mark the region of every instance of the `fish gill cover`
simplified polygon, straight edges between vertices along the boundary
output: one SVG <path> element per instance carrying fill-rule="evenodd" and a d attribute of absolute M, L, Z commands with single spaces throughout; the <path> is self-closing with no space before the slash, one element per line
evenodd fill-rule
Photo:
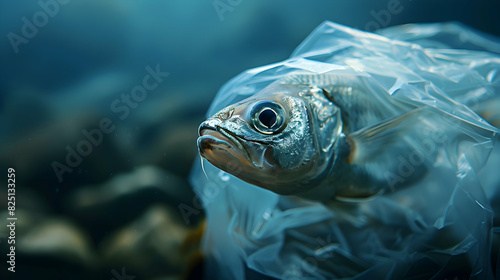
<path fill-rule="evenodd" d="M 463 276 L 489 280 L 497 273 L 498 249 L 492 246 L 499 238 L 499 218 L 495 217 L 500 199 L 498 166 L 500 150 L 495 141 L 498 137 L 500 98 L 500 41 L 456 23 L 403 25 L 382 30 L 379 35 L 354 29 L 327 21 L 320 25 L 285 61 L 248 70 L 234 78 L 222 87 L 209 109 L 208 117 L 228 106 L 255 94 L 274 81 L 291 74 L 308 72 L 312 74 L 335 73 L 353 75 L 360 78 L 373 99 L 390 99 L 409 106 L 388 106 L 397 115 L 405 113 L 406 108 L 419 108 L 434 112 L 437 129 L 415 133 L 425 133 L 425 149 L 408 155 L 392 154 L 400 163 L 396 173 L 387 174 L 387 180 L 405 180 L 425 161 L 415 155 L 433 159 L 426 174 L 421 180 L 405 188 L 392 191 L 361 201 L 334 201 L 325 204 L 289 196 L 281 196 L 244 182 L 204 161 L 204 172 L 199 161 L 195 166 L 190 177 L 195 190 L 207 213 L 207 230 L 204 240 L 204 250 L 208 256 L 207 275 L 213 279 L 251 279 L 255 275 L 284 279 L 399 279 L 415 277 L 446 279 Z"/>

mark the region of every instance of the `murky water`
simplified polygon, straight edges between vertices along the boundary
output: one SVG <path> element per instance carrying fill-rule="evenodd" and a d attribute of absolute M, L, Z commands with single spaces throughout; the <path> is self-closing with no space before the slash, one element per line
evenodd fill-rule
<path fill-rule="evenodd" d="M 497 18 L 498 5 L 487 1 L 446 1 L 418 4 L 408 0 L 353 1 L 317 1 L 305 4 L 301 1 L 197 1 L 190 3 L 163 1 L 136 2 L 130 1 L 81 2 L 65 0 L 43 0 L 30 2 L 1 1 L 0 6 L 0 34 L 4 35 L 0 50 L 0 171 L 7 175 L 8 167 L 15 168 L 15 213 L 9 216 L 7 186 L 0 191 L 0 257 L 4 265 L 9 258 L 10 248 L 7 217 L 16 217 L 15 238 L 15 273 L 7 270 L 10 264 L 0 266 L 2 279 L 132 279 L 164 279 L 181 275 L 189 259 L 178 252 L 188 232 L 197 226 L 204 217 L 201 202 L 196 199 L 187 180 L 197 151 L 196 145 L 197 129 L 218 89 L 229 79 L 246 69 L 286 59 L 302 40 L 325 19 L 366 30 L 417 21 L 437 21 L 460 20 L 483 31 L 500 35 L 500 23 Z M 227 174 L 220 173 L 221 181 L 228 180 Z"/>

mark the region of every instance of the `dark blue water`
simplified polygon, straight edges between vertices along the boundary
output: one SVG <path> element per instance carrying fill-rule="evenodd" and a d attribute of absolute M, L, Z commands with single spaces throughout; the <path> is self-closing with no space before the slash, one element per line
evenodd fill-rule
<path fill-rule="evenodd" d="M 3 37 L 0 50 L 0 173 L 12 166 L 17 171 L 16 204 L 20 222 L 17 232 L 18 279 L 76 279 L 112 279 L 124 267 L 140 280 L 181 273 L 160 249 L 166 247 L 165 240 L 148 246 L 148 240 L 167 235 L 165 228 L 178 228 L 179 236 L 194 224 L 186 225 L 178 215 L 177 206 L 192 199 L 192 192 L 186 181 L 196 152 L 197 128 L 217 90 L 230 78 L 247 69 L 286 59 L 304 38 L 323 21 L 327 20 L 366 30 L 413 22 L 435 22 L 456 20 L 488 33 L 500 35 L 499 3 L 491 1 L 413 1 L 409 0 L 353 1 L 248 1 L 242 0 L 188 1 L 119 1 L 90 2 L 43 0 L 38 1 L 0 1 L 0 33 Z M 8 252 L 7 233 L 4 228 L 0 233 L 0 259 L 4 263 Z M 73 241 L 49 243 L 47 238 L 55 236 L 58 220 L 64 236 L 74 237 Z M 136 237 L 122 244 L 117 241 L 135 232 L 153 232 L 151 237 Z M 7 193 L 4 189 L 0 193 L 0 214 L 6 215 Z M 179 227 L 170 226 L 165 213 L 171 213 Z M 159 218 L 164 229 L 150 222 L 150 216 Z M 83 240 L 80 249 L 72 249 L 76 240 Z M 14 276 L 2 266 L 1 275 Z M 128 174 L 122 182 L 119 174 Z M 0 229 L 6 219 L 2 216 Z"/>

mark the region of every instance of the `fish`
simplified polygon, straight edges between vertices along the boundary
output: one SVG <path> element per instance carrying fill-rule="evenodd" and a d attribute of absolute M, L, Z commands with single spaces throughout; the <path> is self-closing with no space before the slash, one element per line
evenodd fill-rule
<path fill-rule="evenodd" d="M 442 136 L 447 130 L 446 118 L 437 118 L 437 112 L 399 101 L 386 94 L 375 97 L 376 86 L 368 87 L 365 81 L 357 77 L 332 73 L 315 74 L 305 73 L 296 73 L 282 77 L 248 98 L 226 107 L 207 119 L 199 125 L 197 144 L 200 155 L 218 168 L 246 182 L 282 195 L 291 195 L 319 201 L 368 199 L 379 194 L 413 184 L 422 178 L 436 156 L 429 148 L 429 143 L 434 145 L 437 141 L 429 142 L 430 137 L 437 133 Z"/>

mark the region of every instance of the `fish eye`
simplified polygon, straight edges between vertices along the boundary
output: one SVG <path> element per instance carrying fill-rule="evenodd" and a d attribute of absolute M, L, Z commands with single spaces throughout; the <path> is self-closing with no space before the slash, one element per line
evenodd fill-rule
<path fill-rule="evenodd" d="M 268 128 L 272 128 L 275 123 L 276 123 L 277 119 L 277 113 L 271 109 L 266 109 L 261 112 L 260 113 L 258 117 L 260 122 L 265 126 Z"/>
<path fill-rule="evenodd" d="M 252 122 L 254 128 L 259 132 L 265 134 L 274 134 L 280 131 L 284 125 L 285 121 L 285 112 L 282 106 L 276 102 L 272 101 L 262 101 L 253 105 L 250 114 L 250 118 Z"/>

